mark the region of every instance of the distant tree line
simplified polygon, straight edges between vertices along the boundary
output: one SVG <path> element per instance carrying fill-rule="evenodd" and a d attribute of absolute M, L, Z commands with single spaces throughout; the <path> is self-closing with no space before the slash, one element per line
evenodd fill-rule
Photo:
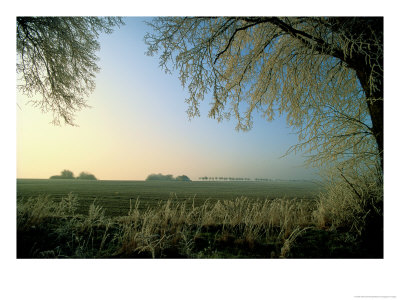
<path fill-rule="evenodd" d="M 78 177 L 74 177 L 74 175 L 72 171 L 68 170 L 63 170 L 62 172 L 61 170 L 61 175 L 55 175 L 50 177 L 50 179 L 80 179 L 93 180 L 97 180 L 97 179 L 94 175 L 87 172 L 81 172 Z"/>
<path fill-rule="evenodd" d="M 160 173 L 158 174 L 151 174 L 147 176 L 146 181 L 152 181 L 156 180 L 163 181 L 191 181 L 189 177 L 185 175 L 177 176 L 175 179 L 172 174 L 164 175 Z"/>
<path fill-rule="evenodd" d="M 253 180 L 258 181 L 273 181 L 273 179 L 265 178 L 256 178 Z"/>
<path fill-rule="evenodd" d="M 202 181 L 262 181 L 266 182 L 275 181 L 303 181 L 305 180 L 291 179 L 281 179 L 261 178 L 255 178 L 253 179 L 245 177 L 211 177 L 206 176 L 202 177 L 199 177 L 199 180 Z"/>
<path fill-rule="evenodd" d="M 251 181 L 252 179 L 245 177 L 211 177 L 206 176 L 202 177 L 199 177 L 199 180 L 208 181 Z"/>

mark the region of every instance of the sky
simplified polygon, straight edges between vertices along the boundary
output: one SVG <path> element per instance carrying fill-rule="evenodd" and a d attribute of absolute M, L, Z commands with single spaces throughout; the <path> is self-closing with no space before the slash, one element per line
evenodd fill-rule
<path fill-rule="evenodd" d="M 190 120 L 186 112 L 188 105 L 184 102 L 188 96 L 187 92 L 182 86 L 176 73 L 166 74 L 159 66 L 158 56 L 152 57 L 145 55 L 147 48 L 144 42 L 144 34 L 151 29 L 144 21 L 152 18 L 132 17 L 124 19 L 126 25 L 116 28 L 111 35 L 103 34 L 98 38 L 102 49 L 97 53 L 101 70 L 96 77 L 96 89 L 87 99 L 87 104 L 91 106 L 76 113 L 76 128 L 68 125 L 55 126 L 51 124 L 52 113 L 45 114 L 27 102 L 31 99 L 17 91 L 17 178 L 46 178 L 58 174 L 64 169 L 71 170 L 76 175 L 83 171 L 94 174 L 98 179 L 109 180 L 143 180 L 150 174 L 156 173 L 169 174 L 176 176 L 184 174 L 195 180 L 203 176 L 296 179 L 318 179 L 318 170 L 304 166 L 304 157 L 300 155 L 283 156 L 291 145 L 298 143 L 297 137 L 286 124 L 284 116 L 269 123 L 255 114 L 253 129 L 247 132 L 239 132 L 235 130 L 236 122 L 234 118 L 219 123 L 214 119 L 207 117 L 211 95 L 201 103 L 201 116 Z"/>

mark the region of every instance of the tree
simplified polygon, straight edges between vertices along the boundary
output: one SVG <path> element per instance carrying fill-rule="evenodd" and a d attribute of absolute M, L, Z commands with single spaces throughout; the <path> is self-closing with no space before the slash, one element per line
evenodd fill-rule
<path fill-rule="evenodd" d="M 61 175 L 55 175 L 50 177 L 50 179 L 74 179 L 74 176 L 72 171 L 68 170 L 67 171 L 66 169 L 61 172 Z"/>
<path fill-rule="evenodd" d="M 180 175 L 182 176 L 178 176 L 174 179 L 177 181 L 191 181 L 189 177 L 185 175 Z"/>
<path fill-rule="evenodd" d="M 18 87 L 21 91 L 31 97 L 37 93 L 41 94 L 42 100 L 32 100 L 33 105 L 40 108 L 44 112 L 53 112 L 53 124 L 60 124 L 60 119 L 70 125 L 74 125 L 74 113 L 87 106 L 84 97 L 95 89 L 95 73 L 100 71 L 96 63 L 98 59 L 95 52 L 99 50 L 100 46 L 97 40 L 100 32 L 111 33 L 113 27 L 123 24 L 121 18 L 109 17 L 105 18 L 95 17 L 17 17 L 16 23 L 17 49 L 17 73 L 20 77 L 21 83 Z"/>
<path fill-rule="evenodd" d="M 92 180 L 97 180 L 97 178 L 92 174 L 85 172 L 81 172 L 79 176 L 78 175 L 77 179 Z"/>
<path fill-rule="evenodd" d="M 173 175 L 169 174 L 168 175 L 164 175 L 160 173 L 158 174 L 151 174 L 147 176 L 146 181 L 157 180 L 168 181 L 172 181 L 174 180 Z"/>
<path fill-rule="evenodd" d="M 73 179 L 74 177 L 73 172 L 69 170 L 63 170 L 61 173 L 61 177 L 67 179 Z"/>
<path fill-rule="evenodd" d="M 213 102 L 208 116 L 221 120 L 233 116 L 237 119 L 237 130 L 251 129 L 254 112 L 259 112 L 270 121 L 277 115 L 286 114 L 288 124 L 296 129 L 300 142 L 287 152 L 302 150 L 309 153 L 309 161 L 315 165 L 329 164 L 334 161 L 341 167 L 370 167 L 377 163 L 383 172 L 383 18 L 376 18 L 262 17 L 198 17 L 164 17 L 156 18 L 149 24 L 154 31 L 145 35 L 145 41 L 148 46 L 148 56 L 160 53 L 160 65 L 169 73 L 171 68 L 178 70 L 182 85 L 189 89 L 188 112 L 190 117 L 199 116 L 199 104 L 209 92 L 213 94 Z"/>

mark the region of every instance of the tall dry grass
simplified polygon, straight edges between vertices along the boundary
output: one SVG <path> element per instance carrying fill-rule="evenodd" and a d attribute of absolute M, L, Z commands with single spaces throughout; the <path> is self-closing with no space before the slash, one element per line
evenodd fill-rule
<path fill-rule="evenodd" d="M 342 229 L 361 236 L 366 228 L 366 223 L 373 217 L 383 217 L 383 187 L 382 180 L 373 174 L 369 177 L 365 176 L 349 177 L 342 181 L 331 181 L 331 183 L 325 185 L 325 192 L 320 194 L 317 204 L 316 209 L 313 213 L 314 222 L 316 226 L 333 230 L 338 229 Z"/>
<path fill-rule="evenodd" d="M 300 238 L 310 230 L 334 231 L 340 229 L 360 237 L 364 231 L 368 217 L 373 209 L 380 213 L 378 205 L 382 195 L 378 185 L 367 184 L 357 186 L 357 192 L 345 182 L 339 182 L 334 185 L 328 186 L 326 192 L 320 195 L 318 201 L 299 199 L 276 199 L 256 200 L 242 197 L 232 200 L 206 201 L 201 205 L 195 206 L 194 198 L 184 202 L 176 202 L 172 197 L 165 201 L 161 201 L 154 207 L 140 209 L 140 200 L 131 201 L 128 215 L 111 218 L 105 216 L 103 209 L 94 202 L 90 207 L 86 216 L 75 214 L 79 199 L 71 193 L 56 204 L 48 195 L 32 198 L 18 204 L 17 226 L 19 232 L 28 232 L 33 227 L 43 224 L 51 224 L 48 228 L 58 244 L 55 249 L 40 249 L 39 253 L 45 256 L 49 253 L 57 257 L 186 257 L 190 258 L 203 257 L 219 257 L 223 251 L 235 251 L 241 255 L 241 248 L 246 249 L 248 257 L 253 250 L 263 257 L 290 257 L 292 249 Z"/>

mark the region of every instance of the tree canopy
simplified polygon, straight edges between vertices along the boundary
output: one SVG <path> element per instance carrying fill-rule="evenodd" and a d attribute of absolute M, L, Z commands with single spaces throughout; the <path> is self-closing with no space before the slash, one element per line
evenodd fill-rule
<path fill-rule="evenodd" d="M 153 28 L 145 37 L 149 55 L 159 54 L 161 67 L 167 72 L 177 71 L 182 84 L 189 90 L 188 111 L 189 117 L 200 116 L 199 105 L 209 93 L 213 96 L 209 116 L 220 120 L 234 116 L 237 120 L 237 130 L 247 130 L 251 128 L 254 113 L 260 113 L 270 121 L 277 115 L 285 114 L 289 125 L 293 126 L 299 135 L 299 144 L 293 146 L 289 151 L 304 151 L 309 154 L 309 161 L 315 165 L 329 164 L 333 161 L 341 167 L 357 168 L 361 165 L 369 167 L 378 164 L 383 171 L 383 18 L 364 18 L 276 17 L 158 17 L 148 24 Z"/>
<path fill-rule="evenodd" d="M 97 180 L 97 179 L 94 175 L 87 172 L 81 172 L 77 178 L 77 179 L 92 180 Z"/>
<path fill-rule="evenodd" d="M 147 176 L 146 181 L 160 180 L 163 181 L 191 181 L 189 177 L 185 175 L 177 176 L 175 179 L 172 174 L 164 175 L 160 173 L 158 174 L 151 174 Z"/>
<path fill-rule="evenodd" d="M 70 125 L 74 125 L 74 112 L 88 106 L 85 99 L 95 88 L 95 73 L 99 72 L 96 53 L 100 47 L 98 40 L 99 33 L 104 32 L 109 34 L 113 31 L 113 27 L 123 24 L 121 18 L 109 17 L 104 18 L 100 17 L 17 17 L 16 22 L 17 50 L 17 73 L 20 77 L 21 84 L 17 85 L 19 89 L 30 97 L 40 93 L 43 99 L 30 101 L 44 112 L 53 112 L 53 124 L 60 124 L 60 119 Z"/>
<path fill-rule="evenodd" d="M 173 175 L 169 174 L 168 175 L 164 175 L 160 173 L 158 174 L 151 174 L 147 176 L 146 181 L 159 180 L 167 181 L 171 181 L 174 180 Z"/>
<path fill-rule="evenodd" d="M 97 180 L 97 179 L 94 175 L 87 172 L 81 172 L 78 177 L 74 177 L 74 175 L 72 171 L 64 169 L 61 173 L 60 175 L 55 175 L 50 177 L 50 179 L 80 179 L 93 180 Z"/>
<path fill-rule="evenodd" d="M 65 170 L 61 171 L 61 175 L 55 175 L 50 177 L 50 179 L 74 179 L 74 175 L 72 171 L 64 169 Z"/>
<path fill-rule="evenodd" d="M 179 176 L 178 176 L 174 179 L 177 181 L 191 181 L 189 177 L 185 175 L 181 175 Z"/>

